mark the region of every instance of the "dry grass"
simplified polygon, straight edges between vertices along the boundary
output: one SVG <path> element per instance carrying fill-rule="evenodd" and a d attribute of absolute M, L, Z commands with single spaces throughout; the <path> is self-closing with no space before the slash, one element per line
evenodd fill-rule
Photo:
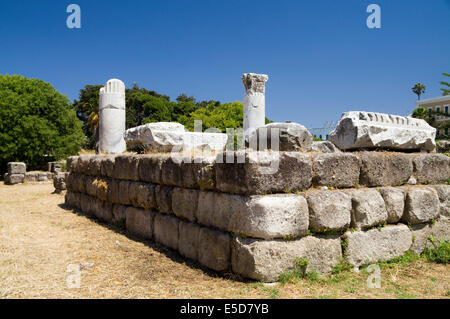
<path fill-rule="evenodd" d="M 259 283 L 241 281 L 231 275 L 219 276 L 183 259 L 177 254 L 154 243 L 140 241 L 128 237 L 120 230 L 63 208 L 64 195 L 51 194 L 54 186 L 46 184 L 5 186 L 0 182 L 0 298 L 448 298 L 450 294 L 449 277 L 449 265 L 438 265 L 421 260 L 411 265 L 396 265 L 392 268 L 382 269 L 382 289 L 367 288 L 366 283 L 367 274 L 361 273 L 344 272 L 326 280 L 314 281 L 304 279 L 282 285 L 267 285 Z M 87 267 L 82 270 L 81 289 L 68 289 L 66 282 L 68 264 L 93 264 L 92 268 Z"/>

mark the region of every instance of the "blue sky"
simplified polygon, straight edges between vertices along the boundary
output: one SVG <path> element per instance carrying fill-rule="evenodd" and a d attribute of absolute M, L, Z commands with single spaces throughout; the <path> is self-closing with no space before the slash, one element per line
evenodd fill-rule
<path fill-rule="evenodd" d="M 264 73 L 269 75 L 266 94 L 266 116 L 275 121 L 291 120 L 309 127 L 319 127 L 326 121 L 339 119 L 342 112 L 352 110 L 364 110 L 406 115 L 414 108 L 416 97 L 410 90 L 414 83 L 421 82 L 428 86 L 424 98 L 441 95 L 439 80 L 443 80 L 442 72 L 450 73 L 450 0 L 310 0 L 306 1 L 260 0 L 142 0 L 125 1 L 113 0 L 54 0 L 32 1 L 15 0 L 0 2 L 0 74 L 18 74 L 48 81 L 58 90 L 73 100 L 85 84 L 104 84 L 109 78 L 116 77 L 124 81 L 129 88 L 135 81 L 141 86 L 175 98 L 180 92 L 195 96 L 198 100 L 211 99 L 230 102 L 243 99 L 244 90 L 240 77 L 245 72 Z M 81 6 L 82 29 L 66 28 L 66 7 L 73 2 Z M 366 7 L 374 2 L 381 7 L 381 29 L 368 29 Z"/>

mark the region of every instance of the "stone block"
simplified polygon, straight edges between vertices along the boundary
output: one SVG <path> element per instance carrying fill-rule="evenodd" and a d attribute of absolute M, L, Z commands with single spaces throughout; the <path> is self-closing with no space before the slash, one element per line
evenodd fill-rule
<path fill-rule="evenodd" d="M 105 222 L 110 223 L 113 221 L 113 204 L 98 199 L 98 209 L 96 213 L 96 217 L 101 220 Z"/>
<path fill-rule="evenodd" d="M 111 180 L 107 178 L 97 178 L 96 180 L 97 192 L 96 194 L 97 198 L 98 198 L 103 201 L 108 201 L 108 196 Z"/>
<path fill-rule="evenodd" d="M 25 175 L 23 174 L 9 174 L 9 172 L 5 180 L 5 183 L 11 185 L 19 184 L 24 183 L 25 177 Z"/>
<path fill-rule="evenodd" d="M 394 186 L 406 184 L 412 173 L 413 169 L 412 158 L 407 154 L 397 154 L 377 152 L 363 152 L 359 154 L 361 162 L 360 184 L 372 187 L 377 186 Z"/>
<path fill-rule="evenodd" d="M 77 173 L 78 157 L 79 156 L 71 156 L 66 159 L 66 170 L 69 172 Z"/>
<path fill-rule="evenodd" d="M 307 199 L 309 207 L 309 223 L 312 230 L 316 232 L 321 232 L 329 230 L 342 230 L 347 228 L 350 226 L 351 220 L 352 200 L 350 196 L 342 192 L 336 191 L 322 191 L 308 194 Z"/>
<path fill-rule="evenodd" d="M 139 157 L 139 161 L 138 165 L 139 177 L 141 181 L 145 182 L 149 182 L 158 184 L 162 184 L 162 165 L 163 161 L 168 157 L 166 156 L 152 155 L 143 155 Z"/>
<path fill-rule="evenodd" d="M 82 155 L 78 157 L 77 163 L 76 168 L 77 166 L 76 171 L 77 173 L 87 175 L 88 173 L 90 158 L 91 160 L 92 155 Z"/>
<path fill-rule="evenodd" d="M 7 171 L 9 175 L 18 174 L 22 174 L 22 175 L 26 173 L 26 164 L 22 162 L 8 162 L 7 165 Z"/>
<path fill-rule="evenodd" d="M 412 233 L 406 225 L 398 224 L 400 225 L 390 225 L 379 229 L 375 229 L 364 231 L 346 232 L 345 237 L 348 242 L 345 254 L 346 260 L 353 266 L 358 267 L 367 264 L 377 262 L 386 261 L 402 255 L 412 246 Z"/>
<path fill-rule="evenodd" d="M 88 163 L 87 170 L 87 174 L 93 176 L 102 176 L 101 171 L 102 157 L 98 156 L 91 156 Z"/>
<path fill-rule="evenodd" d="M 156 185 L 155 190 L 155 198 L 157 210 L 161 213 L 170 214 L 173 212 L 172 209 L 172 194 L 173 188 L 168 186 L 158 185 Z"/>
<path fill-rule="evenodd" d="M 201 191 L 196 190 L 179 188 L 175 187 L 172 193 L 172 209 L 175 215 L 181 218 L 187 219 L 192 222 L 196 222 L 195 214 L 196 214 L 199 197 L 199 192 Z"/>
<path fill-rule="evenodd" d="M 166 246 L 175 250 L 178 250 L 179 228 L 179 219 L 175 217 L 160 214 L 156 214 L 154 221 L 154 239 L 158 242 Z"/>
<path fill-rule="evenodd" d="M 339 153 L 341 152 L 334 144 L 329 141 L 313 141 L 311 146 L 311 150 L 316 152 L 329 153 Z"/>
<path fill-rule="evenodd" d="M 438 217 L 440 208 L 440 203 L 437 192 L 434 188 L 430 187 L 418 187 L 416 188 L 412 188 L 408 190 L 406 198 L 405 211 L 403 216 L 403 220 L 407 223 L 412 224 L 418 224 L 430 221 Z"/>
<path fill-rule="evenodd" d="M 120 180 L 119 183 L 119 191 L 118 196 L 119 200 L 119 204 L 126 205 L 131 205 L 129 189 L 131 182 L 126 180 Z"/>
<path fill-rule="evenodd" d="M 415 156 L 413 161 L 414 165 L 414 175 L 420 184 L 437 183 L 446 183 L 450 178 L 450 157 L 446 156 L 442 154 L 421 154 Z"/>
<path fill-rule="evenodd" d="M 128 207 L 118 204 L 113 204 L 112 217 L 112 222 L 117 225 L 122 227 L 126 227 L 126 211 Z"/>
<path fill-rule="evenodd" d="M 356 190 L 352 190 L 347 192 L 352 198 L 352 226 L 357 229 L 366 228 L 378 225 L 383 223 L 387 221 L 388 215 L 384 201 L 382 196 L 377 190 L 373 189 L 360 189 Z"/>
<path fill-rule="evenodd" d="M 432 187 L 437 191 L 440 202 L 440 215 L 445 217 L 450 218 L 450 185 L 433 185 Z"/>
<path fill-rule="evenodd" d="M 101 169 L 100 167 L 101 174 L 102 176 L 112 178 L 114 177 L 115 160 L 115 156 L 102 156 L 101 159 Z"/>
<path fill-rule="evenodd" d="M 297 152 L 240 152 L 229 152 L 221 153 L 217 156 L 215 168 L 216 176 L 216 186 L 221 192 L 240 194 L 262 194 L 274 192 L 294 191 L 311 187 L 312 171 L 312 165 L 311 158 L 307 155 Z"/>
<path fill-rule="evenodd" d="M 183 256 L 194 260 L 198 260 L 199 236 L 200 231 L 201 227 L 195 224 L 181 221 L 179 223 L 179 240 L 178 247 L 179 253 Z"/>
<path fill-rule="evenodd" d="M 402 217 L 404 212 L 405 202 L 406 197 L 405 193 L 402 189 L 390 187 L 387 187 L 379 189 L 380 193 L 384 200 L 386 208 L 388 215 L 387 222 L 393 224 L 398 222 Z"/>
<path fill-rule="evenodd" d="M 285 241 L 283 240 L 264 240 L 248 238 L 244 239 L 237 237 L 233 239 L 232 246 L 232 266 L 233 272 L 245 277 L 260 281 L 269 282 L 277 281 L 281 273 L 293 269 L 297 260 L 301 258 L 308 259 L 309 263 L 306 271 L 310 272 L 314 270 L 321 274 L 326 274 L 331 272 L 332 268 L 339 263 L 342 257 L 341 243 L 338 236 L 309 236 L 296 240 Z"/>
<path fill-rule="evenodd" d="M 24 175 L 24 182 L 28 182 L 33 183 L 38 181 L 38 173 L 32 172 L 26 172 Z"/>
<path fill-rule="evenodd" d="M 315 154 L 313 160 L 314 171 L 313 184 L 317 186 L 329 186 L 345 188 L 346 187 L 353 187 L 359 182 L 360 166 L 359 160 L 354 154 L 336 153 L 325 153 L 323 154 Z"/>
<path fill-rule="evenodd" d="M 423 223 L 421 224 L 412 225 L 411 227 L 412 231 L 412 245 L 410 249 L 410 250 L 416 254 L 420 255 L 422 253 L 424 249 L 428 239 L 431 233 L 431 224 L 429 223 Z"/>
<path fill-rule="evenodd" d="M 85 189 L 87 194 L 91 196 L 96 197 L 97 195 L 97 178 L 93 176 L 85 176 Z"/>
<path fill-rule="evenodd" d="M 126 210 L 126 230 L 131 234 L 147 239 L 152 239 L 155 224 L 154 223 L 155 215 L 153 212 L 139 208 L 132 207 L 128 207 Z M 116 216 L 114 216 L 115 221 L 120 215 L 122 209 L 119 205 L 119 207 L 115 208 L 114 213 L 119 214 Z"/>
<path fill-rule="evenodd" d="M 139 160 L 138 156 L 133 155 L 129 154 L 123 154 L 121 155 L 117 155 L 115 158 L 114 170 L 113 175 L 114 178 L 122 180 L 139 181 L 139 177 L 138 164 Z"/>
<path fill-rule="evenodd" d="M 107 197 L 107 201 L 116 204 L 120 204 L 120 189 L 119 184 L 120 186 L 120 181 L 115 179 L 110 179 L 108 185 Z"/>
<path fill-rule="evenodd" d="M 133 182 L 130 186 L 130 198 L 134 206 L 141 207 L 145 209 L 152 209 L 156 208 L 155 189 L 156 185 L 149 183 L 145 183 Z"/>
<path fill-rule="evenodd" d="M 229 269 L 231 264 L 231 239 L 229 235 L 224 233 L 206 228 L 201 228 L 199 232 L 198 261 L 202 265 L 212 269 L 220 272 L 225 271 Z"/>

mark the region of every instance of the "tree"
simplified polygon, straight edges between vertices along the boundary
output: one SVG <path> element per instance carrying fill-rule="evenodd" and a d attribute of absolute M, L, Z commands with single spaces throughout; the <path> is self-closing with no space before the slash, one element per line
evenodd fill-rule
<path fill-rule="evenodd" d="M 448 88 L 441 88 L 441 89 L 443 92 L 444 97 L 446 95 L 450 95 L 450 83 L 443 81 L 441 81 L 440 84 L 445 86 Z M 443 76 L 450 77 L 450 74 L 446 73 L 442 73 Z"/>
<path fill-rule="evenodd" d="M 418 100 L 420 100 L 420 96 L 424 93 L 425 93 L 426 88 L 424 84 L 420 83 L 417 83 L 413 86 L 412 91 L 418 96 Z"/>
<path fill-rule="evenodd" d="M 58 160 L 77 153 L 80 149 L 85 139 L 82 129 L 82 124 L 77 117 L 68 98 L 55 90 L 49 83 L 36 79 L 29 79 L 16 75 L 0 75 L 0 170 L 4 171 L 8 161 L 24 161 L 29 169 L 37 169 L 50 160 Z"/>

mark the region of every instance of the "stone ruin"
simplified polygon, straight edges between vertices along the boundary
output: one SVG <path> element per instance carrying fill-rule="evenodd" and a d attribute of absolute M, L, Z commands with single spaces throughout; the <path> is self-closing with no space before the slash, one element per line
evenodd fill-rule
<path fill-rule="evenodd" d="M 215 154 L 191 155 L 172 153 L 83 155 L 67 158 L 66 205 L 105 221 L 125 228 L 129 234 L 157 242 L 176 251 L 181 255 L 217 272 L 232 272 L 246 278 L 268 282 L 276 281 L 281 273 L 293 268 L 297 258 L 306 258 L 310 261 L 307 270 L 327 274 L 343 259 L 354 267 L 395 258 L 410 250 L 421 254 L 431 234 L 438 239 L 450 239 L 450 157 L 440 154 L 420 152 L 430 151 L 434 141 L 433 132 L 420 121 L 375 113 L 346 113 L 334 133 L 336 144 L 312 144 L 312 137 L 297 123 L 275 123 L 265 128 L 280 132 L 279 141 L 269 144 L 269 149 L 259 148 L 259 134 L 256 146 L 236 151 L 219 151 Z M 157 140 L 155 132 L 170 125 L 154 125 L 128 130 L 125 137 L 128 142 L 151 144 Z M 244 109 L 249 140 L 252 145 L 252 131 L 265 131 L 259 115 L 249 117 L 251 109 Z M 264 82 L 268 78 L 252 75 L 244 77 L 247 95 L 255 78 Z M 248 96 L 249 105 L 264 106 L 262 97 Z M 171 125 L 170 134 L 185 134 L 181 126 Z M 268 174 L 266 169 L 274 164 L 275 169 Z M 395 148 L 409 152 L 390 151 Z M 389 139 L 389 132 L 396 133 Z"/>

